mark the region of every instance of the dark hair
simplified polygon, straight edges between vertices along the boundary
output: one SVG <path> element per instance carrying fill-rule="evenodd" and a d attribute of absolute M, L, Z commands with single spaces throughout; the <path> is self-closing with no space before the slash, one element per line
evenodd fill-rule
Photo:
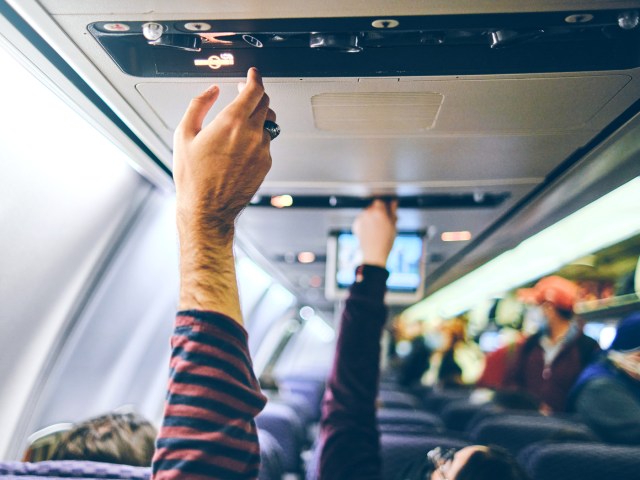
<path fill-rule="evenodd" d="M 130 465 L 135 466 L 150 466 L 154 450 L 154 443 L 157 432 L 149 422 L 137 414 L 129 413 L 109 413 L 78 424 L 63 435 L 50 460 L 82 460 Z"/>
<path fill-rule="evenodd" d="M 529 478 L 509 452 L 502 448 L 497 446 L 490 446 L 485 450 L 479 450 L 473 453 L 462 468 L 456 475 L 456 480 L 528 480 Z"/>

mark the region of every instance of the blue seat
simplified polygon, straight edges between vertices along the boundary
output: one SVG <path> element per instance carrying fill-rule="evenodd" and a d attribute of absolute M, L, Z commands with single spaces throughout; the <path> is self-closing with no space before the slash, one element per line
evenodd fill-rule
<path fill-rule="evenodd" d="M 470 394 L 469 390 L 462 388 L 458 389 L 434 389 L 425 392 L 422 398 L 423 406 L 426 410 L 437 413 L 439 413 L 445 406 L 454 401 L 464 399 L 468 399 Z"/>
<path fill-rule="evenodd" d="M 277 398 L 277 402 L 285 404 L 293 408 L 305 427 L 312 423 L 316 420 L 317 413 L 314 406 L 309 402 L 308 398 L 300 394 L 287 392 L 285 393 L 281 393 Z"/>
<path fill-rule="evenodd" d="M 553 443 L 545 442 L 531 445 L 523 450 L 518 456 L 518 460 L 532 480 L 578 479 L 583 480 L 600 480 L 604 479 L 627 480 L 635 480 L 640 478 L 640 447 L 609 445 L 598 443 Z"/>
<path fill-rule="evenodd" d="M 462 448 L 470 444 L 469 442 L 456 438 L 439 435 L 403 435 L 382 433 L 381 438 L 382 476 L 382 480 L 391 480 L 396 479 L 399 472 L 405 469 L 409 465 L 422 460 L 428 451 L 439 446 L 445 448 Z"/>
<path fill-rule="evenodd" d="M 377 411 L 377 419 L 379 428 L 381 432 L 398 432 L 409 431 L 438 432 L 444 430 L 444 424 L 440 418 L 436 415 L 428 412 L 403 409 L 392 409 L 382 408 Z"/>
<path fill-rule="evenodd" d="M 499 445 L 516 454 L 525 447 L 535 442 L 551 440 L 564 440 L 580 442 L 597 442 L 599 438 L 585 425 L 564 419 L 533 414 L 534 415 L 513 414 L 509 415 L 492 416 L 481 421 L 469 432 L 470 439 L 479 444 L 494 444 Z"/>
<path fill-rule="evenodd" d="M 305 430 L 301 420 L 293 409 L 287 405 L 270 401 L 256 418 L 256 424 L 259 429 L 267 431 L 273 436 L 280 446 L 284 454 L 283 459 L 283 467 L 286 473 L 299 473 L 301 470 L 301 456 L 302 448 L 306 439 Z"/>
<path fill-rule="evenodd" d="M 284 462 L 284 452 L 276 440 L 271 434 L 264 430 L 258 429 L 258 435 L 260 446 L 260 460 L 261 460 L 258 480 L 281 480 L 284 473 L 283 460 Z"/>
<path fill-rule="evenodd" d="M 444 405 L 440 412 L 440 417 L 448 429 L 451 430 L 462 432 L 466 431 L 471 421 L 478 417 L 479 412 L 486 411 L 488 407 L 487 404 L 481 404 L 473 403 L 467 399 L 456 399 Z"/>
<path fill-rule="evenodd" d="M 324 394 L 325 386 L 325 381 L 313 378 L 292 377 L 278 378 L 279 391 L 283 397 L 289 394 L 299 395 L 305 397 L 313 415 L 310 420 L 314 422 L 320 420 L 322 399 Z"/>
<path fill-rule="evenodd" d="M 146 480 L 150 478 L 151 472 L 150 467 L 138 467 L 107 463 L 85 461 L 63 460 L 56 461 L 46 461 L 34 463 L 20 462 L 0 462 L 0 478 L 28 479 L 46 478 L 48 479 L 59 478 L 106 479 L 119 479 Z"/>
<path fill-rule="evenodd" d="M 386 390 L 380 390 L 377 400 L 378 404 L 381 408 L 398 408 L 415 410 L 421 408 L 421 403 L 415 396 L 408 393 Z"/>

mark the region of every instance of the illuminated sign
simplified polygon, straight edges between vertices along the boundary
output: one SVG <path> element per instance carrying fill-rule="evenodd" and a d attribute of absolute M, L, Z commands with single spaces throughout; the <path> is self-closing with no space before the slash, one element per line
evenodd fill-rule
<path fill-rule="evenodd" d="M 210 56 L 205 60 L 198 59 L 194 60 L 195 66 L 206 66 L 212 69 L 218 69 L 224 66 L 230 66 L 234 65 L 234 59 L 233 55 L 228 53 L 224 53 L 219 56 L 215 55 Z"/>

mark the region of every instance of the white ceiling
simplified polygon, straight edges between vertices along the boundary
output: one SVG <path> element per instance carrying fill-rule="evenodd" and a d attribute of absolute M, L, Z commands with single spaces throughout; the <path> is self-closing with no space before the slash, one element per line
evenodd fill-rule
<path fill-rule="evenodd" d="M 543 74 L 392 78 L 265 78 L 265 84 L 283 134 L 272 144 L 273 167 L 260 193 L 311 193 L 363 195 L 456 192 L 508 192 L 511 197 L 496 209 L 403 211 L 400 215 L 401 228 L 434 226 L 439 231 L 465 229 L 477 235 L 501 217 L 571 155 L 640 98 L 640 69 L 623 71 Z M 171 164 L 171 134 L 190 98 L 211 84 L 203 79 L 136 78 L 123 73 L 86 29 L 88 24 L 98 21 L 273 18 L 339 16 L 373 16 L 573 10 L 638 7 L 640 2 L 604 1 L 544 1 L 448 0 L 424 2 L 382 0 L 303 2 L 293 0 L 213 2 L 204 0 L 160 1 L 15 0 L 11 3 L 41 29 L 47 40 L 124 119 L 166 166 Z M 277 210 L 250 207 L 241 218 L 240 232 L 269 261 L 287 252 L 308 250 L 323 254 L 328 230 L 349 225 L 357 212 L 348 210 Z M 406 116 L 412 115 L 412 108 L 362 106 L 349 121 L 358 123 L 357 128 L 341 122 L 340 110 L 318 119 L 312 100 L 335 94 L 349 96 L 362 103 L 369 93 L 383 95 L 402 106 L 402 95 L 415 94 L 442 99 L 428 128 L 412 130 Z M 305 285 L 309 275 L 323 274 L 323 265 L 288 265 L 276 262 L 271 264 L 294 286 Z M 237 79 L 216 79 L 222 92 L 213 115 L 235 95 Z M 428 248 L 448 259 L 465 244 L 443 243 L 434 238 Z M 320 295 L 318 290 L 302 288 L 311 301 Z M 403 127 L 385 129 L 385 121 L 394 126 L 402 122 Z M 427 273 L 438 266 L 427 265 Z"/>

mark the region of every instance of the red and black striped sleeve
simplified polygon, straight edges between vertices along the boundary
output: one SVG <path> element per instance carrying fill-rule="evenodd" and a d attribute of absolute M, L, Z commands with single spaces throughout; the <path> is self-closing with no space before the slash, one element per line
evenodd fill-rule
<path fill-rule="evenodd" d="M 248 348 L 246 331 L 235 321 L 223 315 L 212 312 L 184 311 L 177 314 L 174 336 L 171 341 L 172 351 L 169 381 L 163 423 L 159 433 L 153 464 L 153 478 L 158 480 L 173 479 L 257 479 L 260 459 L 256 427 L 254 419 L 264 406 L 266 401 L 254 373 Z"/>

